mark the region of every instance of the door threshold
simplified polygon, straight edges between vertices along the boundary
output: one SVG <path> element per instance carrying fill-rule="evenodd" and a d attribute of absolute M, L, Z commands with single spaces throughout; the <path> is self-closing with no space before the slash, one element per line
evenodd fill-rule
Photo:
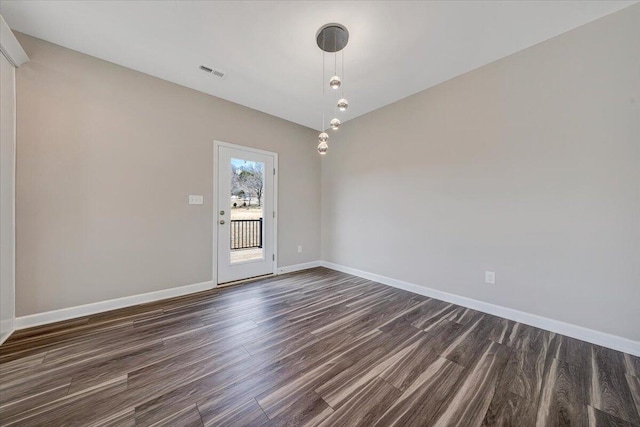
<path fill-rule="evenodd" d="M 248 278 L 229 282 L 221 283 L 217 285 L 217 288 L 221 288 L 231 286 L 237 285 L 257 280 L 258 279 L 266 278 L 274 276 L 276 276 L 272 273 L 270 273 L 265 275 L 255 276 Z"/>

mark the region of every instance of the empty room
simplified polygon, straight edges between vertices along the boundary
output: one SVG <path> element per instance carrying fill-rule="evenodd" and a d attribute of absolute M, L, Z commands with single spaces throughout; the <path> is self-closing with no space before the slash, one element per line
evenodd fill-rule
<path fill-rule="evenodd" d="M 640 426 L 640 1 L 384 1 L 0 0 L 0 426 Z"/>

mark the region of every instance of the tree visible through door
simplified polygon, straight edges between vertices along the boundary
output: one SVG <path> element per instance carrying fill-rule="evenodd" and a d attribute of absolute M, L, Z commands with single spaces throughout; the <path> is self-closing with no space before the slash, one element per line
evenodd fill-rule
<path fill-rule="evenodd" d="M 263 208 L 264 178 L 265 163 L 231 158 L 231 174 L 230 215 L 231 221 L 230 244 L 230 262 L 232 263 L 255 260 L 264 258 L 263 243 L 263 228 L 264 212 Z"/>

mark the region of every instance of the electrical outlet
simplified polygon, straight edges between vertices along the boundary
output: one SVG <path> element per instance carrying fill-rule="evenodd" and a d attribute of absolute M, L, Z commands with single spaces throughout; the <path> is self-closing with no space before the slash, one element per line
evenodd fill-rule
<path fill-rule="evenodd" d="M 302 253 L 303 252 L 303 248 L 302 245 L 298 245 L 298 253 Z"/>
<path fill-rule="evenodd" d="M 485 271 L 485 283 L 490 284 L 495 284 L 496 276 L 495 272 L 487 271 Z"/>
<path fill-rule="evenodd" d="M 203 196 L 201 195 L 189 195 L 189 204 L 194 205 L 202 205 L 203 203 Z"/>

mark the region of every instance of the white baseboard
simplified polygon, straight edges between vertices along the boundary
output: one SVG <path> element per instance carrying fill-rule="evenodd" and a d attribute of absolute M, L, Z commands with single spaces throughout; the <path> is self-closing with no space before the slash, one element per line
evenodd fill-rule
<path fill-rule="evenodd" d="M 160 300 L 180 296 L 211 289 L 213 288 L 213 281 L 209 281 L 172 288 L 109 300 L 56 310 L 19 317 L 15 319 L 14 326 L 15 330 L 22 329 L 90 315 L 98 313 Z"/>
<path fill-rule="evenodd" d="M 298 271 L 314 268 L 321 266 L 322 261 L 313 261 L 305 263 L 297 264 L 288 266 L 280 267 L 279 266 L 277 270 L 278 274 L 284 274 L 293 272 Z"/>
<path fill-rule="evenodd" d="M 8 333 L 3 336 L 0 337 L 0 345 L 1 345 L 11 336 L 14 331 L 13 327 L 12 329 L 10 329 Z"/>
<path fill-rule="evenodd" d="M 189 294 L 213 288 L 213 281 L 199 283 L 142 294 L 104 301 L 25 316 L 16 318 L 14 324 L 14 329 L 17 330 L 95 314 L 107 311 L 160 300 Z M 278 274 L 283 274 L 318 267 L 321 265 L 321 260 L 304 263 L 277 268 Z"/>
<path fill-rule="evenodd" d="M 314 261 L 278 268 L 278 275 L 317 267 L 321 266 L 429 297 L 448 302 L 550 331 L 637 356 L 640 356 L 640 342 L 556 320 L 517 310 L 465 297 L 407 282 L 325 261 Z M 20 317 L 16 318 L 13 325 L 15 330 L 86 316 L 102 312 L 189 294 L 213 288 L 213 281 L 199 283 L 115 299 Z M 9 337 L 10 333 L 3 337 L 1 343 Z"/>
<path fill-rule="evenodd" d="M 532 326 L 626 353 L 640 357 L 640 342 L 626 338 L 594 330 L 557 320 L 465 297 L 407 282 L 321 260 L 321 266 L 377 282 L 414 293 L 462 306 Z"/>

